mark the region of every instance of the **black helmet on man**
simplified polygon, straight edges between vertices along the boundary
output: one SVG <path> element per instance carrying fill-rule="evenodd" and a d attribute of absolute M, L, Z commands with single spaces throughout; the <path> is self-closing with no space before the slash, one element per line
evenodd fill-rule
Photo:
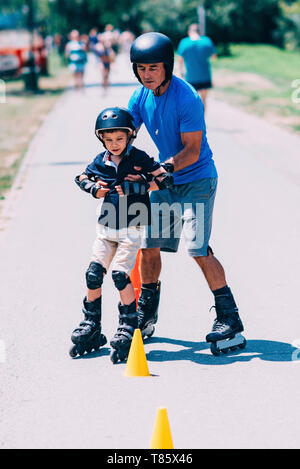
<path fill-rule="evenodd" d="M 98 116 L 96 122 L 95 129 L 95 133 L 98 139 L 103 143 L 103 141 L 100 135 L 102 131 L 103 132 L 109 130 L 123 130 L 131 132 L 130 139 L 136 137 L 136 129 L 133 118 L 129 111 L 126 109 L 117 107 L 113 107 L 104 109 Z"/>
<path fill-rule="evenodd" d="M 147 64 L 164 62 L 166 73 L 165 81 L 159 86 L 162 86 L 171 79 L 174 65 L 174 49 L 171 40 L 164 34 L 156 32 L 149 32 L 138 37 L 132 44 L 130 52 L 130 59 L 133 64 L 133 70 L 140 83 L 141 81 L 137 71 L 137 64 L 142 63 Z"/>

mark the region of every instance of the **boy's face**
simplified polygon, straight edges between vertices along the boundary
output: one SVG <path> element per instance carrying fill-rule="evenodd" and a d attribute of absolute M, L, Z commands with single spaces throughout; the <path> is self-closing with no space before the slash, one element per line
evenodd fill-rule
<path fill-rule="evenodd" d="M 128 135 L 127 132 L 119 130 L 115 130 L 117 131 L 109 132 L 103 132 L 102 135 L 101 135 L 107 149 L 110 153 L 116 156 L 118 156 L 123 152 L 126 147 L 128 139 Z"/>

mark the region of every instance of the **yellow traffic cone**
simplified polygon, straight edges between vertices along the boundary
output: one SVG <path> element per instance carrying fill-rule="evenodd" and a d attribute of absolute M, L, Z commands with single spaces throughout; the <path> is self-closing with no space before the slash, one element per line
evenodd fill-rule
<path fill-rule="evenodd" d="M 128 356 L 125 370 L 124 375 L 128 377 L 143 377 L 150 376 L 146 357 L 144 349 L 143 341 L 140 329 L 135 329 Z"/>
<path fill-rule="evenodd" d="M 150 445 L 150 449 L 174 449 L 168 418 L 167 409 L 160 407 L 157 411 L 156 419 Z"/>

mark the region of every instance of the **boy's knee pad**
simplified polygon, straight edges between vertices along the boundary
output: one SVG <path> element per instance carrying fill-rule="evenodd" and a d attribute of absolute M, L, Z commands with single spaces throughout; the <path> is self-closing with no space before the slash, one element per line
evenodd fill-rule
<path fill-rule="evenodd" d="M 119 271 L 112 271 L 112 278 L 116 287 L 119 291 L 123 290 L 129 283 L 131 283 L 130 277 L 127 276 L 125 272 Z"/>
<path fill-rule="evenodd" d="M 105 273 L 106 273 L 106 270 L 100 263 L 96 262 L 91 262 L 86 272 L 86 280 L 87 288 L 93 290 L 100 288 L 103 282 L 103 278 Z"/>

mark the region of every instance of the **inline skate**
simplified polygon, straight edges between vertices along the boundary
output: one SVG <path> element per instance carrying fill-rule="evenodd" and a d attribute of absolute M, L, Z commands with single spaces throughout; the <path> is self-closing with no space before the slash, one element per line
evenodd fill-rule
<path fill-rule="evenodd" d="M 213 355 L 219 356 L 221 352 L 225 354 L 230 350 L 234 351 L 239 348 L 244 349 L 246 345 L 246 339 L 241 334 L 244 329 L 242 322 L 239 316 L 237 307 L 230 289 L 228 293 L 216 296 L 215 301 L 215 305 L 210 309 L 215 308 L 216 312 L 216 317 L 213 324 L 212 330 L 206 337 L 207 342 L 212 343 L 210 348 Z"/>
<path fill-rule="evenodd" d="M 82 356 L 85 352 L 89 353 L 93 350 L 97 351 L 102 346 L 106 344 L 107 340 L 105 336 L 101 332 L 101 297 L 92 302 L 88 301 L 86 296 L 83 301 L 83 307 L 82 311 L 84 315 L 84 319 L 73 332 L 71 338 L 73 345 L 69 353 L 72 358 L 74 358 L 78 355 Z"/>
<path fill-rule="evenodd" d="M 134 331 L 138 326 L 138 317 L 136 309 L 136 301 L 134 300 L 131 304 L 127 305 L 122 305 L 120 302 L 118 306 L 119 312 L 119 325 L 117 330 L 114 336 L 110 342 L 111 347 L 113 349 L 110 356 L 111 361 L 115 364 L 119 361 L 121 362 L 126 360 L 128 355 Z"/>
<path fill-rule="evenodd" d="M 161 283 L 159 280 L 157 283 L 156 289 L 154 290 L 142 287 L 141 290 L 141 294 L 138 301 L 138 326 L 140 329 L 143 337 L 151 337 L 155 330 L 154 326 L 158 319 L 158 309 L 160 297 Z"/>

